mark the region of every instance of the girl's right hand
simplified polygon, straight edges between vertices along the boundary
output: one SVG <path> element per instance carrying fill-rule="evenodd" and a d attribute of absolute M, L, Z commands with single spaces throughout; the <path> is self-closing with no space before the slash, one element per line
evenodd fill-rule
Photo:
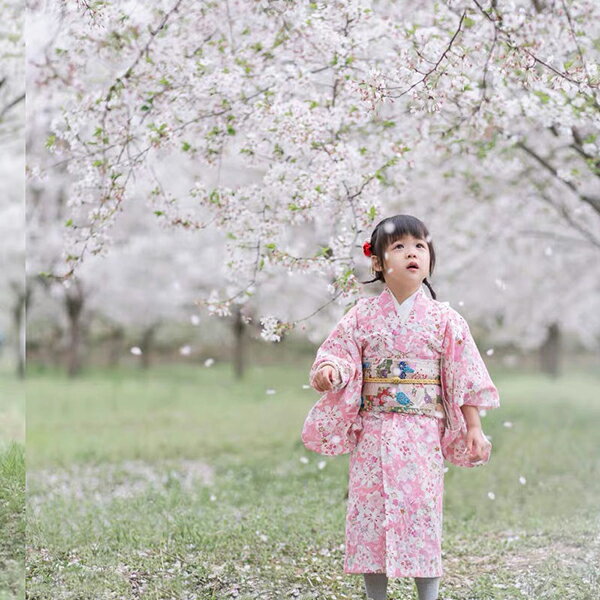
<path fill-rule="evenodd" d="M 314 378 L 314 388 L 319 392 L 323 392 L 328 391 L 332 389 L 337 375 L 336 369 L 330 366 L 324 366 L 317 372 Z"/>

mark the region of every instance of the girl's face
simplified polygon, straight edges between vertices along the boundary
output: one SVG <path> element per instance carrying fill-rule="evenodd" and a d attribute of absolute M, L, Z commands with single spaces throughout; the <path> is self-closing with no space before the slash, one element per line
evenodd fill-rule
<path fill-rule="evenodd" d="M 424 239 L 416 238 L 411 235 L 406 235 L 387 246 L 384 257 L 384 267 L 377 256 L 372 256 L 372 266 L 377 271 L 382 271 L 386 282 L 398 285 L 402 287 L 411 287 L 418 282 L 422 282 L 429 275 L 430 255 L 428 244 Z"/>

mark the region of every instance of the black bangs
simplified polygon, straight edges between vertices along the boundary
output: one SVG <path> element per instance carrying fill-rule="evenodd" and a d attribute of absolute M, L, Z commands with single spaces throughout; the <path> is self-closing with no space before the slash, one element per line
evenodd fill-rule
<path fill-rule="evenodd" d="M 376 239 L 370 241 L 375 241 L 376 246 L 376 254 L 381 257 L 385 250 L 389 245 L 407 235 L 429 242 L 429 234 L 424 224 L 419 220 L 408 215 L 397 215 L 392 217 L 385 219 L 378 224 L 375 231 L 377 230 Z"/>

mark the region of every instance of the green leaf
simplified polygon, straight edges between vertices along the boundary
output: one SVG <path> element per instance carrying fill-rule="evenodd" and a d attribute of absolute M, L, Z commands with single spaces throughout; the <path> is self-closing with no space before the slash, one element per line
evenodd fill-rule
<path fill-rule="evenodd" d="M 539 90 L 534 90 L 534 94 L 539 97 L 542 104 L 546 104 L 548 103 L 550 99 L 550 95 L 546 93 Z"/>

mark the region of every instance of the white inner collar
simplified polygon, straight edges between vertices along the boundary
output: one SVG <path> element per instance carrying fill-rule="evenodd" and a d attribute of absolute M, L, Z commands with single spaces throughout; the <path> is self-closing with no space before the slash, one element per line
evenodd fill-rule
<path fill-rule="evenodd" d="M 403 319 L 407 318 L 411 310 L 416 296 L 420 288 L 418 288 L 413 294 L 400 303 L 395 296 L 391 290 L 389 290 L 394 302 L 398 316 Z"/>

